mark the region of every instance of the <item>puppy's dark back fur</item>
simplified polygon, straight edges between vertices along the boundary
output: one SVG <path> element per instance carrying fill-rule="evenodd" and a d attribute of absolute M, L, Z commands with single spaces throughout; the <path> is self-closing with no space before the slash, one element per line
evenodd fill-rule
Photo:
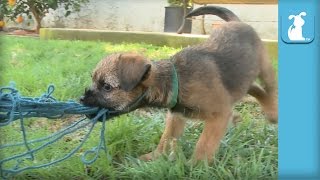
<path fill-rule="evenodd" d="M 214 30 L 208 40 L 202 44 L 184 49 L 173 57 L 179 72 L 183 82 L 187 82 L 190 80 L 199 79 L 199 81 L 209 81 L 211 76 L 209 76 L 215 68 L 219 73 L 214 75 L 219 77 L 227 91 L 232 94 L 237 94 L 234 100 L 237 100 L 247 92 L 250 85 L 258 75 L 260 62 L 259 49 L 262 45 L 262 43 L 255 31 L 250 26 L 243 23 L 235 22 L 231 22 L 223 25 L 219 28 Z M 209 86 L 210 82 L 205 83 Z M 199 77 L 194 77 L 196 75 Z"/>

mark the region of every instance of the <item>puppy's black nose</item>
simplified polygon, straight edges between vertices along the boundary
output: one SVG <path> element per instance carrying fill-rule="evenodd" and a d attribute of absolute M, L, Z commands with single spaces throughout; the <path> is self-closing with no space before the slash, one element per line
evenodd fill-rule
<path fill-rule="evenodd" d="M 85 88 L 84 93 L 84 95 L 80 97 L 80 100 L 79 98 L 80 103 L 82 103 L 83 105 L 85 98 L 88 94 L 89 89 L 87 88 Z"/>
<path fill-rule="evenodd" d="M 85 88 L 84 95 L 84 96 L 88 96 L 92 95 L 92 91 L 93 92 L 91 88 Z"/>
<path fill-rule="evenodd" d="M 83 104 L 85 97 L 85 96 L 81 96 L 79 100 L 81 104 L 82 102 Z"/>

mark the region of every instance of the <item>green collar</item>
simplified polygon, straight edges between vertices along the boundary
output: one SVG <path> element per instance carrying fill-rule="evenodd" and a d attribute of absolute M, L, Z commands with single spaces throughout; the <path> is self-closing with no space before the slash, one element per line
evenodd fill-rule
<path fill-rule="evenodd" d="M 174 65 L 173 63 L 173 69 L 172 84 L 172 96 L 170 101 L 168 105 L 168 109 L 169 107 L 170 109 L 176 106 L 178 99 L 179 85 L 178 78 L 175 66 Z"/>

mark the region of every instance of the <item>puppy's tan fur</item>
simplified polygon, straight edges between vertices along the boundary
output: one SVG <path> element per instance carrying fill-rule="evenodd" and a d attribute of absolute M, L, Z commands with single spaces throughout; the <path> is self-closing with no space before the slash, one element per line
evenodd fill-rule
<path fill-rule="evenodd" d="M 185 124 L 185 118 L 199 119 L 204 121 L 204 129 L 196 145 L 193 159 L 197 161 L 206 159 L 210 161 L 219 146 L 219 141 L 223 137 L 228 124 L 228 120 L 231 118 L 233 105 L 248 93 L 256 98 L 262 106 L 265 113 L 270 121 L 277 122 L 278 115 L 277 90 L 277 84 L 275 78 L 275 74 L 262 42 L 251 26 L 241 22 L 228 22 L 215 30 L 207 41 L 201 44 L 183 49 L 169 60 L 151 61 L 140 55 L 127 53 L 110 55 L 99 63 L 93 73 L 93 84 L 82 100 L 84 104 L 89 105 L 122 110 L 144 93 L 147 93 L 145 98 L 140 102 L 139 107 L 149 106 L 166 107 L 174 96 L 172 83 L 175 71 L 177 72 L 179 88 L 178 93 L 178 103 L 168 111 L 165 129 L 156 150 L 140 157 L 144 160 L 151 160 L 164 153 L 176 140 L 183 132 Z M 264 87 L 253 82 L 259 77 Z M 227 16 L 234 16 L 228 11 Z"/>

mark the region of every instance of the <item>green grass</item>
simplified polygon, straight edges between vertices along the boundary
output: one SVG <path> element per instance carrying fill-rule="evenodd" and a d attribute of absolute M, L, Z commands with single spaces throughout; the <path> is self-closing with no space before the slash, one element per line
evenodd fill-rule
<path fill-rule="evenodd" d="M 277 179 L 278 171 L 278 142 L 277 126 L 268 124 L 262 115 L 260 107 L 255 103 L 239 103 L 235 108 L 241 115 L 243 121 L 234 127 L 230 127 L 211 165 L 204 163 L 194 166 L 187 163 L 191 156 L 196 142 L 201 132 L 202 124 L 196 126 L 194 122 L 189 122 L 184 134 L 178 142 L 179 148 L 176 161 L 169 161 L 165 156 L 152 162 L 140 162 L 137 157 L 154 149 L 159 141 L 164 125 L 165 110 L 156 109 L 149 111 L 139 110 L 107 122 L 106 132 L 105 136 L 107 141 L 108 154 L 102 153 L 97 161 L 89 166 L 84 166 L 80 159 L 81 153 L 97 145 L 99 138 L 99 131 L 100 127 L 96 127 L 89 140 L 76 156 L 49 168 L 45 168 L 28 171 L 16 175 L 14 179 L 160 179 Z M 39 96 L 45 91 L 48 84 L 53 83 L 56 87 L 55 97 L 60 100 L 76 99 L 82 95 L 84 88 L 90 84 L 90 73 L 100 59 L 111 53 L 130 51 L 141 53 L 152 59 L 161 59 L 169 57 L 180 49 L 165 47 L 159 47 L 146 44 L 114 44 L 98 42 L 66 41 L 53 40 L 47 41 L 41 41 L 37 39 L 2 36 L 0 40 L 2 44 L 0 57 L 1 63 L 1 79 L 0 86 L 6 85 L 11 81 L 15 81 L 18 88 L 23 95 L 34 96 Z M 68 152 L 80 142 L 87 129 L 78 131 L 63 138 L 54 145 L 40 152 L 36 157 L 36 163 L 49 161 L 62 156 Z M 69 117 L 71 118 L 53 121 L 41 118 L 37 119 L 26 120 L 28 137 L 31 139 L 51 134 L 77 117 Z M 0 144 L 21 141 L 20 127 L 16 122 L 11 125 L 0 129 L 1 133 Z M 12 150 L 0 150 L 2 158 L 25 150 L 17 148 Z M 273 60 L 274 66 L 277 70 L 277 61 Z"/>

